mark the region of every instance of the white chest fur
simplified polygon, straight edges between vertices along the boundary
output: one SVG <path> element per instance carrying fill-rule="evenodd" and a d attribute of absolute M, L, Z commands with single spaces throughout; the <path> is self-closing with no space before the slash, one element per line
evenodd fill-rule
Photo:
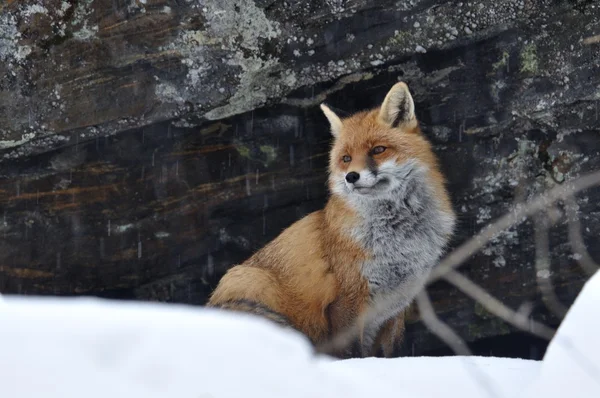
<path fill-rule="evenodd" d="M 428 180 L 426 169 L 420 166 L 406 165 L 410 170 L 404 170 L 400 173 L 406 178 L 384 195 L 372 198 L 365 196 L 353 200 L 353 205 L 362 217 L 360 224 L 352 230 L 352 235 L 371 257 L 362 264 L 361 273 L 368 280 L 373 305 L 377 306 L 377 313 L 373 322 L 375 328 L 407 307 L 424 284 L 429 273 L 442 254 L 454 227 L 454 216 L 441 210 L 441 205 Z"/>

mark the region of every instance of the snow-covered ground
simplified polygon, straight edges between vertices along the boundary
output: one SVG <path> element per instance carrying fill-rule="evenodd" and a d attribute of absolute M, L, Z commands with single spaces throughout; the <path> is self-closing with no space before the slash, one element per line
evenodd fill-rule
<path fill-rule="evenodd" d="M 573 398 L 600 397 L 600 272 L 596 272 L 592 279 L 588 281 L 570 309 L 549 346 L 540 367 L 540 374 L 533 382 L 524 396 L 528 398 L 563 397 Z"/>
<path fill-rule="evenodd" d="M 503 358 L 461 357 L 334 360 L 330 358 L 313 356 L 307 341 L 296 333 L 282 330 L 259 318 L 219 312 L 202 308 L 161 304 L 122 302 L 84 298 L 40 298 L 9 296 L 0 299 L 0 398 L 101 398 L 112 397 L 142 398 L 161 397 L 194 398 L 257 397 L 264 398 L 359 397 L 396 396 L 404 398 L 419 397 L 470 398 L 489 397 L 560 398 L 600 397 L 600 284 L 598 273 L 584 288 L 541 362 Z"/>

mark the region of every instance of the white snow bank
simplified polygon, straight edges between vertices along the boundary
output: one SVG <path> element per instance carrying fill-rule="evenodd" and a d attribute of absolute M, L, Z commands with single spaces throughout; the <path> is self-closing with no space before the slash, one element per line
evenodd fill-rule
<path fill-rule="evenodd" d="M 5 296 L 5 305 L 0 307 L 0 384 L 3 398 L 129 397 L 164 397 L 193 398 L 258 396 L 267 397 L 311 397 L 318 391 L 328 397 L 342 393 L 351 397 L 361 396 L 361 384 L 349 385 L 327 375 L 312 359 L 307 341 L 291 333 L 285 333 L 261 320 L 182 307 L 154 304 L 122 303 L 92 299 L 62 299 L 18 298 Z"/>
<path fill-rule="evenodd" d="M 540 375 L 530 387 L 525 396 L 531 398 L 563 397 L 567 395 L 574 398 L 600 397 L 600 272 L 596 272 L 594 276 L 588 281 L 569 310 L 546 352 L 540 371 Z"/>
<path fill-rule="evenodd" d="M 403 398 L 447 396 L 451 393 L 464 398 L 481 396 L 481 386 L 473 378 L 472 369 L 464 367 L 465 358 L 371 360 L 335 361 L 329 358 L 313 356 L 308 342 L 299 334 L 282 330 L 259 318 L 190 307 L 158 304 L 105 301 L 97 299 L 29 298 L 8 296 L 0 310 L 0 383 L 3 398 L 102 397 L 192 397 L 196 398 L 245 397 L 277 398 L 294 397 L 368 397 L 401 392 Z M 487 358 L 474 358 L 475 367 L 482 369 L 501 386 L 508 383 L 510 392 L 537 370 L 537 362 Z"/>
<path fill-rule="evenodd" d="M 172 397 L 184 398 L 253 397 L 360 397 L 386 392 L 382 388 L 331 374 L 322 366 L 332 360 L 313 357 L 308 341 L 295 332 L 286 332 L 262 319 L 190 307 L 160 304 L 128 303 L 85 298 L 29 298 L 4 296 L 5 305 L 0 306 L 0 397 L 7 398 L 125 397 L 129 398 Z"/>
<path fill-rule="evenodd" d="M 522 390 L 537 377 L 540 363 L 536 361 L 506 358 L 480 357 L 409 357 L 405 358 L 383 359 L 376 358 L 356 359 L 333 362 L 327 366 L 332 372 L 353 380 L 363 380 L 370 384 L 381 384 L 389 387 L 388 395 L 393 392 L 397 397 L 443 398 L 517 397 Z"/>
<path fill-rule="evenodd" d="M 598 349 L 600 279 L 598 275 L 586 287 L 557 335 L 565 335 L 587 362 L 584 371 L 570 351 L 556 341 L 551 345 L 544 363 L 524 360 L 475 357 L 372 359 L 338 361 L 313 355 L 306 339 L 294 332 L 283 330 L 260 318 L 188 306 L 113 301 L 87 298 L 39 298 L 5 295 L 0 310 L 0 397 L 5 398 L 118 398 L 186 397 L 201 398 L 255 397 L 266 398 L 303 398 L 322 397 L 333 398 L 395 396 L 406 398 L 416 397 L 473 398 L 488 397 L 491 389 L 496 397 L 520 397 L 525 390 L 527 398 L 561 398 L 567 393 L 575 397 L 600 396 L 593 380 L 600 356 Z"/>

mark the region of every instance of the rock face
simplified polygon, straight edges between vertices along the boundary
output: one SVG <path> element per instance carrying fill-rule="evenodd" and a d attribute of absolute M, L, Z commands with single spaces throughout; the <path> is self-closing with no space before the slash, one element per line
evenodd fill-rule
<path fill-rule="evenodd" d="M 402 78 L 411 88 L 424 132 L 433 141 L 445 171 L 460 224 L 454 244 L 460 243 L 511 208 L 512 204 L 600 166 L 600 5 L 588 0 L 482 0 L 464 3 L 435 0 L 373 1 L 152 0 L 6 0 L 0 9 L 0 224 L 0 293 L 89 295 L 202 304 L 226 268 L 244 259 L 301 216 L 322 207 L 327 197 L 325 182 L 330 133 L 317 105 L 324 100 L 336 108 L 349 113 L 379 104 L 393 83 Z M 554 326 L 559 323 L 542 305 L 536 281 L 534 240 L 530 221 L 506 232 L 469 261 L 461 270 L 513 308 L 531 300 L 536 317 Z M 429 289 L 438 314 L 469 341 L 510 333 L 512 329 L 448 285 L 439 283 Z M 586 279 L 570 246 L 563 217 L 551 228 L 552 280 L 563 303 L 570 304 Z M 591 189 L 577 196 L 584 238 L 593 258 L 600 261 L 600 189 Z M 412 315 L 404 354 L 418 354 L 442 346 Z"/>

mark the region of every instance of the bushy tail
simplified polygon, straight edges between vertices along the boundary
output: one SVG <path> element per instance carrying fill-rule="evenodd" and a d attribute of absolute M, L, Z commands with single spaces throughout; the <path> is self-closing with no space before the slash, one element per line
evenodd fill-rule
<path fill-rule="evenodd" d="M 249 313 L 264 317 L 284 327 L 293 327 L 289 319 L 280 313 L 273 310 L 263 304 L 251 300 L 243 299 L 236 300 L 232 300 L 216 304 L 209 304 L 210 307 Z"/>
<path fill-rule="evenodd" d="M 269 270 L 256 267 L 242 266 L 234 266 L 224 275 L 216 289 L 212 293 L 207 306 L 210 307 L 249 313 L 267 318 L 279 325 L 286 327 L 293 327 L 289 318 L 282 313 L 278 304 L 282 302 L 279 287 L 279 282 Z"/>

